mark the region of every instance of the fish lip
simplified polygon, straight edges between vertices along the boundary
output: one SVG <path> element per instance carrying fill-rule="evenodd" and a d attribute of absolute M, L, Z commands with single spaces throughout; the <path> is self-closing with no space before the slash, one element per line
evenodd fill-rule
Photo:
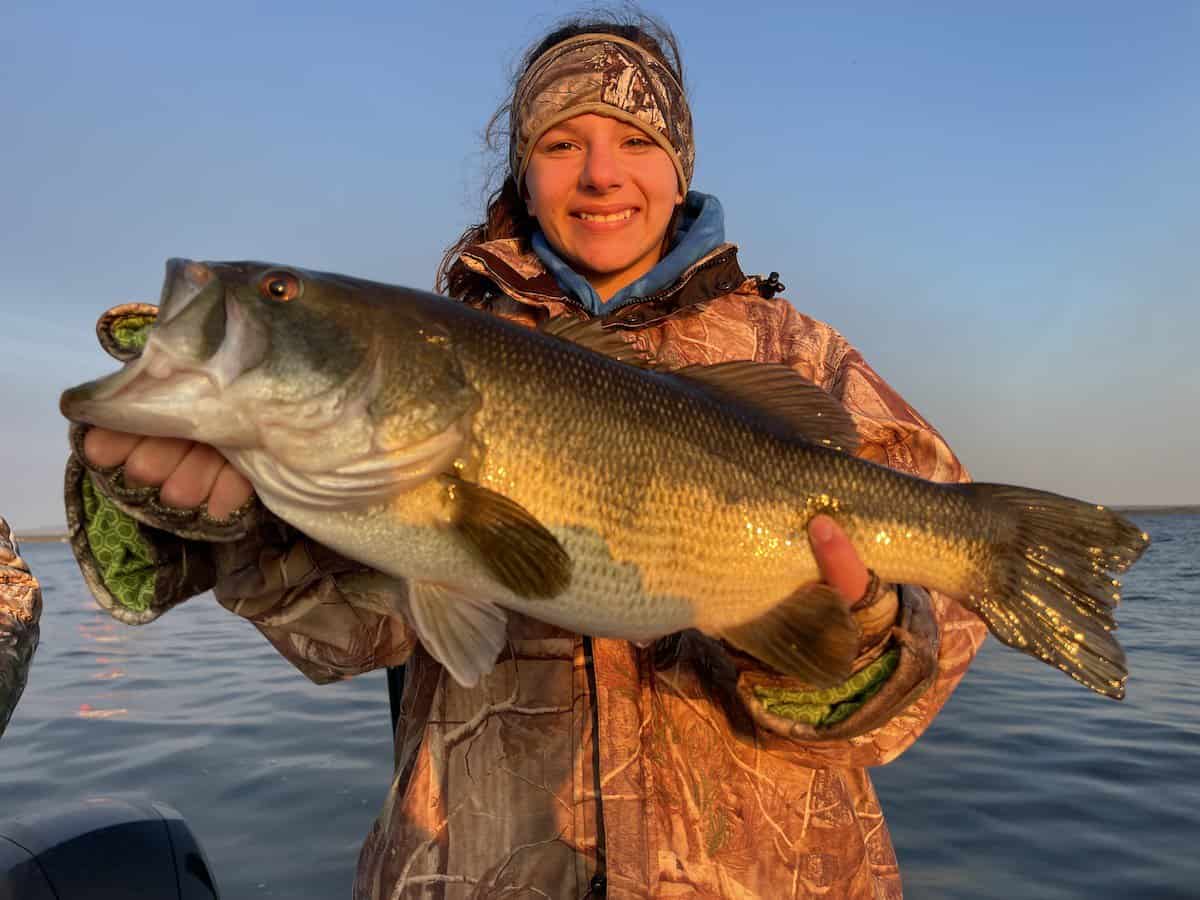
<path fill-rule="evenodd" d="M 204 394 L 215 393 L 223 387 L 215 374 L 211 372 L 206 364 L 200 364 L 181 358 L 152 335 L 141 355 L 132 366 L 120 372 L 104 386 L 109 389 L 95 398 L 108 401 L 141 385 L 160 383 L 164 384 L 177 376 L 202 376 L 212 390 Z"/>
<path fill-rule="evenodd" d="M 184 258 L 172 258 L 167 261 L 163 289 L 159 304 L 159 322 L 164 325 L 177 318 L 216 280 L 216 274 L 208 264 Z"/>
<path fill-rule="evenodd" d="M 147 399 L 153 400 L 152 390 L 157 384 L 167 388 L 164 396 L 169 396 L 178 385 L 180 378 L 199 378 L 200 389 L 188 397 L 188 405 L 215 396 L 220 387 L 216 378 L 202 366 L 181 362 L 158 342 L 152 334 L 141 355 L 110 375 L 64 391 L 60 398 L 59 407 L 61 413 L 67 420 L 104 427 L 103 406 L 121 400 L 135 405 Z M 155 418 L 185 421 L 187 416 L 173 416 L 160 411 Z"/>
<path fill-rule="evenodd" d="M 228 293 L 224 299 L 226 322 L 225 336 L 215 353 L 202 359 L 189 352 L 188 333 L 181 333 L 182 342 L 173 341 L 170 323 L 157 322 L 140 355 L 112 374 L 64 391 L 58 405 L 63 416 L 73 422 L 140 434 L 191 439 L 234 446 L 250 438 L 238 403 L 235 384 L 245 373 L 261 364 L 270 345 L 269 337 Z"/>

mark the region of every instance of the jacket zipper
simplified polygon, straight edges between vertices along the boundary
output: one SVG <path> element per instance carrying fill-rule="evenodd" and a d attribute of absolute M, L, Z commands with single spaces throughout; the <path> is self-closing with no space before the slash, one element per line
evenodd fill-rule
<path fill-rule="evenodd" d="M 727 261 L 729 257 L 735 254 L 737 250 L 731 249 L 715 256 L 697 265 L 686 273 L 682 278 L 666 288 L 645 297 L 632 299 L 612 309 L 606 314 L 606 318 L 612 316 L 629 307 L 644 303 L 654 302 L 681 291 L 684 287 L 693 277 L 701 272 Z"/>
<path fill-rule="evenodd" d="M 606 883 L 606 843 L 600 765 L 600 725 L 599 721 L 597 681 L 592 638 L 588 636 L 582 636 L 585 661 L 585 668 L 591 702 L 592 736 L 592 758 L 596 815 L 596 871 L 590 880 L 587 891 L 582 900 L 602 900 L 607 896 Z"/>

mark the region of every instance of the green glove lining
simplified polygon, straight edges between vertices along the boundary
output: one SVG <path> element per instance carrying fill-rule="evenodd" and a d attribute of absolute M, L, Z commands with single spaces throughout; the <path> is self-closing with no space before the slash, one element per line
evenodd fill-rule
<path fill-rule="evenodd" d="M 150 608 L 155 594 L 156 568 L 150 546 L 141 533 L 137 522 L 118 508 L 104 495 L 96 490 L 90 478 L 84 477 L 82 481 L 82 496 L 87 540 L 105 585 L 116 602 L 128 609 L 141 612 Z"/>
<path fill-rule="evenodd" d="M 779 716 L 814 726 L 832 725 L 845 719 L 859 708 L 878 691 L 898 666 L 900 651 L 894 648 L 839 685 L 822 690 L 802 690 L 774 687 L 755 687 L 754 692 L 767 711 Z"/>
<path fill-rule="evenodd" d="M 145 346 L 151 326 L 155 320 L 155 316 L 124 316 L 113 324 L 110 333 L 115 342 L 123 349 L 128 351 L 141 350 Z"/>

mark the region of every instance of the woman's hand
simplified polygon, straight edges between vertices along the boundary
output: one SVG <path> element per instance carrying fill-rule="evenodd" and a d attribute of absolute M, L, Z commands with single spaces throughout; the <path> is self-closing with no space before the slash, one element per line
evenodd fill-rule
<path fill-rule="evenodd" d="M 163 504 L 180 508 L 192 508 L 207 503 L 208 515 L 215 519 L 225 519 L 254 495 L 252 485 L 211 446 L 174 438 L 147 437 L 92 427 L 84 437 L 84 454 L 92 465 L 108 467 L 124 464 L 124 479 L 130 486 L 158 486 Z"/>
<path fill-rule="evenodd" d="M 849 605 L 857 603 L 863 596 L 870 580 L 867 568 L 842 530 L 832 518 L 826 515 L 817 515 L 809 522 L 808 532 L 810 541 L 823 581 L 838 590 Z"/>

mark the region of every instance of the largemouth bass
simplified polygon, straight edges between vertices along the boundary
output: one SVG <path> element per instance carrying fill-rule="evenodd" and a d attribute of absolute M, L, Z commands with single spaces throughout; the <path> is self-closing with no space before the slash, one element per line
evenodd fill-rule
<path fill-rule="evenodd" d="M 642 642 L 696 627 L 816 686 L 833 685 L 848 676 L 857 645 L 857 629 L 842 599 L 820 579 L 805 529 L 812 516 L 826 512 L 839 522 L 868 566 L 887 582 L 918 584 L 946 593 L 983 619 L 999 640 L 1059 668 L 1094 691 L 1119 699 L 1127 676 L 1123 652 L 1112 634 L 1121 573 L 1143 553 L 1148 536 L 1105 507 L 1005 484 L 934 484 L 853 457 L 854 425 L 839 403 L 783 365 L 743 362 L 659 372 L 618 336 L 593 323 L 555 321 L 536 332 L 436 295 L 331 274 L 253 262 L 209 263 L 171 260 L 157 318 L 141 355 L 115 374 L 65 391 L 60 408 L 70 420 L 136 433 L 192 439 L 214 445 L 251 481 L 266 507 L 311 537 L 408 584 L 406 613 L 427 650 L 463 685 L 471 686 L 492 667 L 505 642 L 506 610 L 521 613 L 577 632 Z"/>

